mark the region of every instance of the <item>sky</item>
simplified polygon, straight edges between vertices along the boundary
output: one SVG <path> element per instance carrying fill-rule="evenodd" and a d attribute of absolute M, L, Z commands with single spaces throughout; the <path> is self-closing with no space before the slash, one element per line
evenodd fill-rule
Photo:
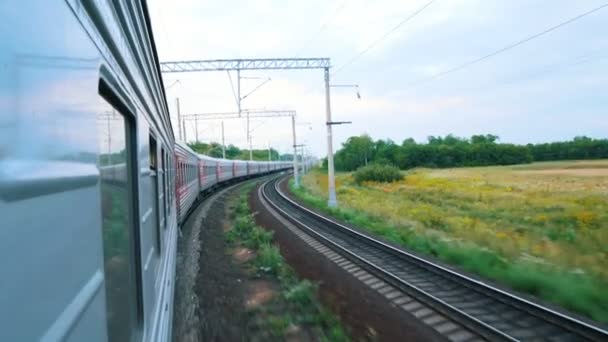
<path fill-rule="evenodd" d="M 429 0 L 306 0 L 207 1 L 195 0 L 148 0 L 160 61 L 249 58 L 326 57 L 331 59 L 331 84 L 359 84 L 361 99 L 357 98 L 355 88 L 331 88 L 332 121 L 353 121 L 350 125 L 334 126 L 334 150 L 351 135 L 369 134 L 375 139 L 390 139 L 398 143 L 411 136 L 422 143 L 430 136 L 451 134 L 468 137 L 474 134 L 496 134 L 502 142 L 529 143 L 563 140 L 582 135 L 604 138 L 608 129 L 608 11 L 607 7 L 499 54 L 440 77 L 433 76 L 498 50 L 603 5 L 607 1 L 583 0 L 437 0 L 428 5 Z M 267 78 L 272 79 L 241 102 L 244 109 L 296 110 L 298 144 L 303 143 L 316 156 L 325 156 L 327 152 L 324 85 L 322 70 L 296 70 L 292 71 L 242 71 L 242 95 L 246 94 Z M 179 97 L 182 114 L 225 112 L 235 112 L 237 108 L 228 73 L 224 72 L 168 73 L 163 76 L 174 127 L 177 127 L 175 99 Z M 285 154 L 292 148 L 290 118 L 257 118 L 251 120 L 253 148 L 266 148 L 269 144 Z M 245 120 L 225 120 L 225 142 L 246 147 Z M 220 121 L 198 121 L 199 141 L 221 141 Z M 186 122 L 186 140 L 195 140 L 195 123 Z M 396 26 L 425 6 L 423 10 L 393 31 Z"/>

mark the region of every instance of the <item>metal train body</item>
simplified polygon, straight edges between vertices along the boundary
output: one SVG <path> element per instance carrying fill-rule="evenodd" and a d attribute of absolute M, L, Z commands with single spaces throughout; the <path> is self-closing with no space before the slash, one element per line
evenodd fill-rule
<path fill-rule="evenodd" d="M 170 341 L 178 227 L 203 193 L 214 190 L 219 184 L 289 167 L 288 163 L 259 163 L 216 159 L 198 155 L 185 146 L 175 144 L 147 8 L 145 1 L 9 0 L 0 2 L 0 157 L 0 257 L 3 266 L 0 281 L 0 341 Z"/>
<path fill-rule="evenodd" d="M 192 209 L 196 199 L 205 194 L 213 191 L 219 186 L 248 178 L 259 176 L 275 171 L 280 171 L 288 169 L 293 166 L 291 162 L 267 162 L 234 160 L 220 159 L 198 154 L 192 150 L 186 145 L 179 142 L 175 144 L 176 180 L 176 192 L 177 214 L 178 222 L 182 223 Z"/>

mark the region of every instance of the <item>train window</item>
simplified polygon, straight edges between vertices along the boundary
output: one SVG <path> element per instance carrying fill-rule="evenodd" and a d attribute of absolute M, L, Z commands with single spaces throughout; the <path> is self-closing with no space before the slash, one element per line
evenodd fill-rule
<path fill-rule="evenodd" d="M 167 193 L 168 197 L 167 201 L 168 203 L 168 215 L 170 215 L 171 211 L 172 195 L 174 190 L 173 189 L 171 185 L 172 185 L 172 160 L 168 152 L 166 157 L 167 165 L 167 185 L 168 189 Z"/>
<path fill-rule="evenodd" d="M 166 185 L 167 187 L 166 178 L 166 174 L 167 172 L 166 167 L 165 154 L 164 147 L 161 146 L 161 165 L 160 163 L 161 171 L 161 180 L 162 202 L 161 202 L 163 218 L 164 218 L 164 223 L 163 227 L 166 227 L 167 220 L 166 215 L 167 217 L 167 192 Z"/>
<path fill-rule="evenodd" d="M 157 150 L 156 141 L 154 137 L 150 134 L 149 137 L 149 157 L 150 165 L 149 165 L 151 170 L 157 170 Z"/>
<path fill-rule="evenodd" d="M 165 229 L 167 225 L 168 217 L 167 219 L 168 213 L 169 194 L 168 187 L 168 175 L 169 173 L 167 161 L 167 154 L 164 148 L 161 148 L 161 165 L 163 172 L 163 177 L 162 181 L 163 185 L 163 204 L 165 219 Z"/>
<path fill-rule="evenodd" d="M 98 165 L 100 172 L 101 213 L 105 282 L 107 321 L 108 337 L 110 341 L 129 341 L 135 333 L 138 325 L 138 306 L 140 302 L 138 301 L 137 252 L 136 220 L 134 200 L 137 198 L 133 178 L 136 174 L 132 160 L 135 150 L 132 145 L 134 138 L 134 129 L 129 119 L 103 99 L 103 108 L 99 113 L 98 139 L 99 149 Z"/>
<path fill-rule="evenodd" d="M 150 170 L 155 171 L 151 173 L 150 181 L 152 200 L 152 208 L 154 220 L 151 224 L 155 227 L 156 235 L 156 250 L 159 255 L 161 252 L 161 218 L 159 210 L 160 205 L 159 200 L 159 186 L 161 173 L 158 167 L 158 156 L 157 143 L 155 138 L 150 132 L 149 137 L 149 164 Z"/>

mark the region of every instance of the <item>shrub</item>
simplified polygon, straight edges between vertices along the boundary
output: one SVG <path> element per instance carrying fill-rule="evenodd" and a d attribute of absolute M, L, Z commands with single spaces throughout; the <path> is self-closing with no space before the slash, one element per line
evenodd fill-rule
<path fill-rule="evenodd" d="M 283 295 L 285 299 L 294 304 L 302 306 L 311 305 L 314 301 L 315 285 L 307 280 L 297 282 L 284 291 Z"/>
<path fill-rule="evenodd" d="M 261 245 L 257 256 L 255 260 L 255 264 L 258 270 L 264 273 L 275 275 L 279 275 L 284 265 L 282 257 L 279 249 L 275 246 L 267 243 L 262 245 Z"/>
<path fill-rule="evenodd" d="M 359 184 L 366 181 L 387 182 L 392 182 L 397 181 L 403 178 L 403 176 L 398 168 L 394 166 L 390 165 L 373 164 L 358 168 L 353 174 L 353 177 L 356 183 Z"/>

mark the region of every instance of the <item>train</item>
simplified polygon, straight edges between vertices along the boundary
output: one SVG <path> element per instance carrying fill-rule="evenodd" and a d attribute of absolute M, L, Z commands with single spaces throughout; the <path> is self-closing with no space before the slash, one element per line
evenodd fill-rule
<path fill-rule="evenodd" d="M 200 198 L 224 184 L 290 168 L 290 162 L 264 162 L 217 159 L 197 154 L 174 137 L 148 9 L 146 1 L 26 0 L 7 0 L 0 3 L 0 215 L 0 258 L 2 265 L 0 284 L 0 341 L 170 341 L 171 335 L 178 229 Z"/>

